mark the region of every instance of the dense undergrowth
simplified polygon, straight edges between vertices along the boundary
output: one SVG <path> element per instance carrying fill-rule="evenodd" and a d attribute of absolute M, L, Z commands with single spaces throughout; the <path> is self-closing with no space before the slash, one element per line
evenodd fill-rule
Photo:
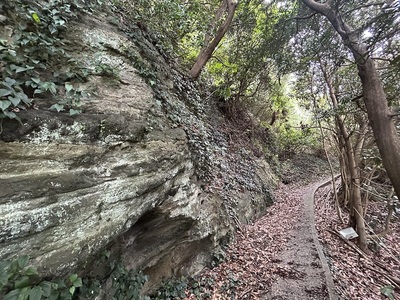
<path fill-rule="evenodd" d="M 0 41 L 1 74 L 0 79 L 0 118 L 13 118 L 18 119 L 19 110 L 38 109 L 38 104 L 34 98 L 53 98 L 53 103 L 50 108 L 59 111 L 67 111 L 72 115 L 80 112 L 81 101 L 86 95 L 85 91 L 77 90 L 73 83 L 85 81 L 88 75 L 97 71 L 85 68 L 82 62 L 71 56 L 70 51 L 72 46 L 71 42 L 64 37 L 70 21 L 77 19 L 81 9 L 85 8 L 79 1 L 56 1 L 36 2 L 19 0 L 0 3 L 0 9 L 4 12 L 3 29 Z M 90 6 L 85 6 L 86 10 L 90 10 Z"/>

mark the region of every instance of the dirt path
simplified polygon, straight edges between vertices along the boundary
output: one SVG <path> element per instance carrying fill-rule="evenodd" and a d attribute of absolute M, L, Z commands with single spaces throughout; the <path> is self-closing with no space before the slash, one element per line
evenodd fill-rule
<path fill-rule="evenodd" d="M 336 299 L 329 296 L 324 264 L 320 259 L 318 251 L 322 252 L 315 240 L 313 228 L 313 206 L 310 202 L 310 196 L 303 197 L 315 187 L 315 183 L 302 187 L 291 185 L 281 185 L 276 192 L 276 202 L 268 211 L 266 215 L 253 224 L 246 226 L 238 236 L 237 241 L 228 248 L 225 261 L 216 267 L 203 273 L 198 280 L 198 284 L 201 288 L 201 299 L 286 299 L 291 300 L 322 299 Z M 193 294 L 185 299 L 196 299 Z"/>
<path fill-rule="evenodd" d="M 278 276 L 271 286 L 271 290 L 264 299 L 337 299 L 334 290 L 333 283 L 327 263 L 317 237 L 314 225 L 314 195 L 315 189 L 326 182 L 326 180 L 307 186 L 307 191 L 302 197 L 302 201 L 298 201 L 299 209 L 298 211 L 299 215 L 298 222 L 294 226 L 291 232 L 291 237 L 287 244 L 285 249 L 278 255 L 280 259 L 279 264 L 283 267 L 292 267 L 295 276 L 290 277 Z"/>

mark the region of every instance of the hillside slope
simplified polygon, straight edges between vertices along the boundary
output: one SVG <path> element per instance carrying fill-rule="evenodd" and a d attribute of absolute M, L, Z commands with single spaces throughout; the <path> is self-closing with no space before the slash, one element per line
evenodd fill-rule
<path fill-rule="evenodd" d="M 184 274 L 194 274 L 220 255 L 222 246 L 231 241 L 234 232 L 241 223 L 247 223 L 262 215 L 272 200 L 271 190 L 276 180 L 266 161 L 255 156 L 249 137 L 227 125 L 210 94 L 173 67 L 146 31 L 140 30 L 136 24 L 108 22 L 113 15 L 79 13 L 77 18 L 70 20 L 61 36 L 68 56 L 89 72 L 83 80 L 57 83 L 57 95 L 24 90 L 34 105 L 12 110 L 20 120 L 3 118 L 0 136 L 0 229 L 0 260 L 13 259 L 21 255 L 29 255 L 43 277 L 58 277 L 77 272 L 82 276 L 106 279 L 111 272 L 109 261 L 122 261 L 127 269 L 142 270 L 149 276 L 148 288 L 156 287 L 163 280 Z M 74 91 L 85 92 L 80 114 L 71 114 L 65 111 L 56 112 L 52 107 L 59 94 L 67 94 L 72 85 Z M 13 7 L 10 3 L 2 13 L 2 20 L 7 30 L 2 31 L 1 40 L 7 40 L 6 48 L 15 46 L 18 26 L 13 15 Z M 66 66 L 49 65 L 37 74 L 51 82 L 56 71 Z M 108 258 L 107 267 L 100 258 L 105 252 Z"/>

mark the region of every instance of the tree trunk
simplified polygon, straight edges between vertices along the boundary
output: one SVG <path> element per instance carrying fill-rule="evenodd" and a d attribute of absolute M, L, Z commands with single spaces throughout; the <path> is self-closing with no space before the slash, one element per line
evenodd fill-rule
<path fill-rule="evenodd" d="M 361 153 L 361 149 L 355 149 L 352 144 L 347 129 L 341 116 L 337 112 L 335 115 L 335 120 L 338 136 L 340 146 L 344 149 L 346 169 L 348 170 L 350 177 L 347 183 L 350 190 L 350 219 L 349 221 L 350 225 L 356 229 L 359 236 L 358 240 L 360 249 L 366 253 L 367 247 L 367 237 L 365 225 L 364 223 L 361 190 L 360 172 L 358 168 L 359 154 Z M 333 85 L 332 80 L 320 58 L 319 60 L 319 64 L 328 88 L 329 96 L 332 102 L 332 105 L 335 110 L 338 110 L 338 102 L 334 86 Z M 364 134 L 361 131 L 360 135 Z"/>
<path fill-rule="evenodd" d="M 232 22 L 237 5 L 233 0 L 224 0 L 224 3 L 221 5 L 227 5 L 227 15 L 226 20 L 222 23 L 217 32 L 215 36 L 210 43 L 204 46 L 201 50 L 196 60 L 189 73 L 189 76 L 193 79 L 197 79 L 199 76 L 203 68 L 212 56 L 214 51 L 228 30 Z"/>
<path fill-rule="evenodd" d="M 223 16 L 224 12 L 225 12 L 227 7 L 226 0 L 223 0 L 215 15 L 213 20 L 209 25 L 207 31 L 205 35 L 204 42 L 202 46 L 204 47 L 208 45 L 211 41 L 215 32 L 217 24 Z"/>
<path fill-rule="evenodd" d="M 365 104 L 370 122 L 384 166 L 393 185 L 397 196 L 400 197 L 400 161 L 400 139 L 396 131 L 395 125 L 391 118 L 386 96 L 380 79 L 374 63 L 368 52 L 367 46 L 360 42 L 360 33 L 352 30 L 343 20 L 339 12 L 335 11 L 330 5 L 333 1 L 329 1 L 325 3 L 319 3 L 313 0 L 302 0 L 304 4 L 316 12 L 325 16 L 330 22 L 334 28 L 341 37 L 345 45 L 351 50 L 356 61 L 363 88 L 363 100 Z"/>
<path fill-rule="evenodd" d="M 400 198 L 400 140 L 396 130 L 395 124 L 390 116 L 390 111 L 387 104 L 386 96 L 384 92 L 383 87 L 375 66 L 371 58 L 368 58 L 366 62 L 362 65 L 358 65 L 359 75 L 360 75 L 363 87 L 363 97 L 368 114 L 368 116 L 385 169 L 394 187 L 397 196 Z"/>
<path fill-rule="evenodd" d="M 332 182 L 332 188 L 333 194 L 335 201 L 335 209 L 340 222 L 343 223 L 343 219 L 342 212 L 339 201 L 336 184 L 336 178 L 331 160 L 328 153 L 326 144 L 325 139 L 324 128 L 323 130 L 321 122 L 319 119 L 317 122 L 321 135 L 322 143 L 324 151 L 329 167 L 329 169 L 331 174 Z"/>

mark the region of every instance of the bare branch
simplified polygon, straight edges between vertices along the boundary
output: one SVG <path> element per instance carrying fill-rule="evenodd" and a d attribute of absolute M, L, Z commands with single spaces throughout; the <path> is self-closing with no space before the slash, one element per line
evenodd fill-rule
<path fill-rule="evenodd" d="M 342 13 L 345 15 L 347 15 L 355 11 L 357 11 L 363 8 L 367 8 L 373 6 L 382 6 L 386 4 L 385 2 L 380 2 L 376 3 L 367 3 L 354 8 L 349 10 L 345 12 Z"/>

